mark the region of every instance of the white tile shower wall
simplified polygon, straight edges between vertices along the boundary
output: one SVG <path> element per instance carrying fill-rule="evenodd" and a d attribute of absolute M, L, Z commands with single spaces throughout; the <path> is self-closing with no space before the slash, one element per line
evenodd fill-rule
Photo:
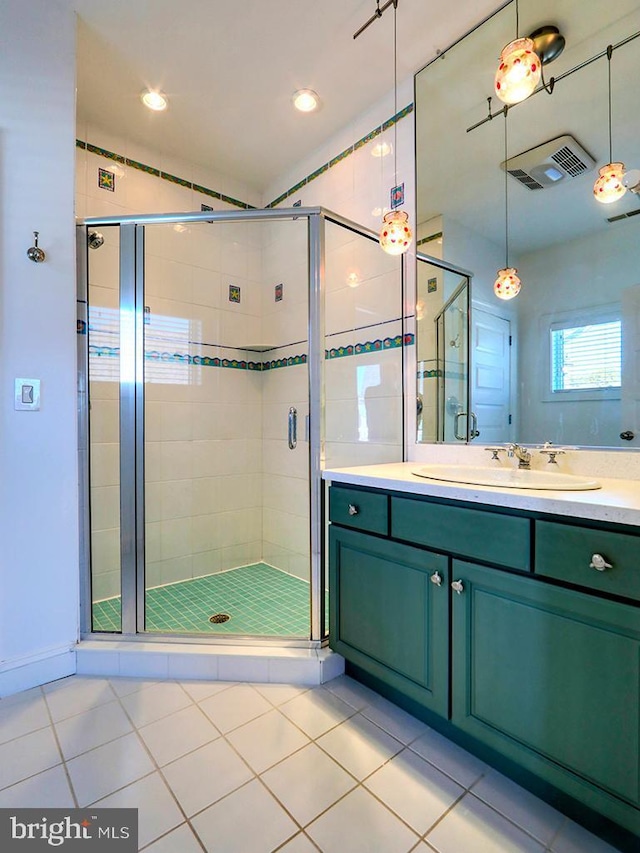
<path fill-rule="evenodd" d="M 395 348 L 326 360 L 325 365 L 326 464 L 336 466 L 402 460 L 402 349 Z M 326 236 L 326 349 L 372 342 L 401 334 L 400 318 L 403 310 L 400 277 L 401 260 L 386 255 L 375 242 L 328 222 Z M 406 209 L 414 222 L 414 199 L 413 114 L 409 113 L 395 125 L 376 135 L 306 184 L 278 206 L 285 207 L 299 201 L 305 206 L 321 205 L 377 233 L 384 213 L 390 206 L 390 192 L 393 186 L 404 183 Z M 266 204 L 359 141 L 394 114 L 393 92 L 389 94 L 373 107 L 358 117 L 302 163 L 298 164 L 269 189 L 263 200 Z M 412 82 L 410 78 L 399 85 L 398 109 L 412 102 Z M 384 157 L 373 156 L 382 141 L 390 145 L 391 153 Z M 413 281 L 411 258 L 404 262 L 410 275 L 409 292 Z M 367 406 L 363 389 L 368 385 Z"/>
<path fill-rule="evenodd" d="M 92 515 L 91 522 L 92 592 L 96 600 L 120 594 L 120 534 L 119 517 L 120 481 L 119 458 L 119 389 L 117 378 L 119 371 L 119 357 L 107 354 L 120 345 L 115 321 L 119 308 L 118 278 L 119 274 L 119 237 L 117 228 L 102 228 L 104 243 L 100 249 L 89 253 L 88 261 L 89 275 L 89 326 L 104 325 L 109 331 L 92 340 L 95 345 L 100 345 L 103 354 L 92 356 L 93 371 L 90 376 L 89 393 L 91 404 L 91 450 L 90 454 Z"/>
<path fill-rule="evenodd" d="M 159 359 L 146 362 L 146 509 L 147 587 L 172 582 L 258 561 L 262 558 L 262 430 L 261 375 L 254 371 L 184 363 L 174 355 L 261 361 L 261 357 L 236 349 L 262 343 L 262 233 L 260 225 L 228 223 L 212 226 L 205 223 L 178 228 L 166 224 L 146 228 L 146 266 L 147 348 L 157 351 Z M 113 468 L 118 448 L 118 403 L 116 382 L 94 381 L 92 385 L 92 552 L 94 600 L 119 593 L 118 481 Z M 116 177 L 114 193 L 98 188 L 98 169 L 117 170 L 118 164 L 90 152 L 77 149 L 78 211 L 83 215 L 123 215 L 132 213 L 199 210 L 201 202 L 217 209 L 236 209 L 228 204 L 129 167 Z M 247 201 L 243 187 L 222 181 L 219 176 L 135 147 L 94 127 L 77 136 L 101 147 Z M 105 245 L 89 255 L 93 303 L 117 310 L 118 249 L 104 227 Z M 229 286 L 240 287 L 240 303 L 230 301 Z"/>
<path fill-rule="evenodd" d="M 309 525 L 309 446 L 305 433 L 305 419 L 309 413 L 308 392 L 308 368 L 306 363 L 266 371 L 263 375 L 263 402 L 264 436 L 263 448 L 264 470 L 262 497 L 264 556 L 266 562 L 305 580 L 310 578 Z M 297 444 L 293 450 L 288 443 L 288 417 L 290 406 L 297 410 Z M 300 354 L 300 346 L 278 348 L 278 359 Z"/>
<path fill-rule="evenodd" d="M 309 447 L 305 432 L 305 419 L 309 412 L 308 366 L 306 362 L 284 367 L 276 367 L 262 373 L 263 427 L 263 521 L 264 561 L 305 580 L 310 578 L 309 526 Z M 307 224 L 304 219 L 288 222 L 264 224 L 263 275 L 263 321 L 262 342 L 270 348 L 263 354 L 263 360 L 272 362 L 309 355 L 308 332 L 309 295 L 308 272 Z M 297 410 L 297 446 L 292 451 L 288 444 L 288 414 L 291 407 Z M 276 286 L 279 298 L 276 302 Z"/>

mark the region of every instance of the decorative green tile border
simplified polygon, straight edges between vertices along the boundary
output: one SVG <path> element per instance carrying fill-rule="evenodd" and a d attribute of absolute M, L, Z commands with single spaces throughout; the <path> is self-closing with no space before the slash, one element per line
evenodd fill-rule
<path fill-rule="evenodd" d="M 413 345 L 415 338 L 413 334 L 409 333 L 404 335 L 404 340 L 402 335 L 360 343 L 333 348 L 325 351 L 325 358 L 329 360 L 339 358 L 364 354 Z"/>
<path fill-rule="evenodd" d="M 201 366 L 256 371 L 264 371 L 306 364 L 308 357 L 306 353 L 262 362 L 206 356 L 193 356 L 183 353 L 154 351 L 145 351 L 145 360 L 150 362 L 179 363 Z M 329 360 L 410 346 L 415 343 L 415 336 L 410 333 L 402 335 L 342 346 L 325 350 L 325 359 Z M 99 358 L 120 358 L 120 347 L 97 346 L 89 344 L 89 356 Z M 83 332 L 78 322 L 77 334 L 86 334 L 86 324 Z"/>
<path fill-rule="evenodd" d="M 122 155 L 76 138 L 76 147 L 87 151 L 173 183 L 219 200 L 242 209 L 256 209 L 255 206 L 179 177 L 162 171 L 156 168 L 128 158 Z M 327 162 L 268 204 L 265 208 L 274 208 L 299 190 L 363 146 L 410 114 L 415 106 L 411 103 L 349 147 Z"/>
<path fill-rule="evenodd" d="M 337 164 L 372 140 L 381 133 L 391 127 L 410 114 L 414 108 L 414 104 L 411 103 L 380 125 L 372 130 L 366 135 L 351 146 L 345 149 L 333 158 L 272 201 L 265 208 L 272 208 L 277 206 L 288 198 L 296 193 L 304 186 Z"/>
<path fill-rule="evenodd" d="M 443 237 L 443 232 L 439 232 L 426 237 L 425 237 L 417 241 L 416 246 L 419 246 L 427 243 L 432 242 Z"/>
<path fill-rule="evenodd" d="M 149 165 L 127 158 L 122 155 L 81 140 L 76 139 L 76 147 L 97 155 L 117 162 L 148 174 L 168 181 L 175 184 L 219 200 L 242 209 L 256 209 L 255 206 L 213 190 L 191 182 L 178 176 L 167 173 Z"/>

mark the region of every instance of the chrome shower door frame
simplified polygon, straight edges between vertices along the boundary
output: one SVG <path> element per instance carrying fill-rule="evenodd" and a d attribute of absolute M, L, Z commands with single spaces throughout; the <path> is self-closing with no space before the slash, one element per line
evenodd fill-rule
<path fill-rule="evenodd" d="M 182 640 L 188 642 L 255 644 L 257 638 L 237 636 L 226 638 L 201 634 L 146 634 L 144 625 L 145 599 L 144 362 L 144 229 L 145 225 L 208 222 L 227 222 L 307 219 L 308 227 L 307 243 L 309 286 L 308 332 L 310 541 L 310 636 L 308 641 L 284 638 L 259 637 L 260 644 L 317 647 L 325 641 L 322 511 L 323 410 L 325 269 L 324 258 L 326 212 L 321 207 L 259 210 L 219 211 L 116 217 L 89 217 L 78 223 L 78 286 L 80 295 L 89 291 L 86 236 L 89 228 L 114 225 L 120 228 L 120 407 L 119 418 L 120 444 L 120 522 L 122 618 L 121 633 L 92 633 L 90 517 L 87 510 L 90 488 L 88 443 L 89 427 L 87 342 L 79 344 L 79 414 L 82 505 L 80 509 L 81 529 L 81 635 L 83 639 L 99 638 L 150 641 Z M 331 218 L 361 233 L 364 229 L 331 213 Z"/>

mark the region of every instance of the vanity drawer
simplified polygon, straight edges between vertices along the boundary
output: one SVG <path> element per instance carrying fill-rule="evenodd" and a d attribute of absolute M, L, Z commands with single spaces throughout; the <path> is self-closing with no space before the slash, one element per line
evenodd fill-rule
<path fill-rule="evenodd" d="M 366 491 L 336 486 L 330 486 L 329 491 L 329 521 L 359 530 L 388 535 L 388 496 L 382 493 Z"/>
<path fill-rule="evenodd" d="M 461 556 L 467 556 L 481 562 L 485 561 L 522 570 L 531 570 L 530 523 L 528 518 L 512 516 L 412 499 L 393 497 L 391 501 L 391 537 L 427 546 L 436 550 L 449 552 Z"/>
<path fill-rule="evenodd" d="M 535 568 L 536 573 L 592 589 L 640 600 L 640 536 L 552 522 L 536 521 L 535 538 L 536 547 Z M 612 567 L 601 570 L 591 566 L 593 555 L 600 555 Z"/>

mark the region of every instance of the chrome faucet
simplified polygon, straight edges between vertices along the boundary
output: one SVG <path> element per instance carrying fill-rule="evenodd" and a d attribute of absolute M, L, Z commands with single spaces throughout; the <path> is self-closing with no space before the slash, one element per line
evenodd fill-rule
<path fill-rule="evenodd" d="M 530 469 L 531 453 L 514 442 L 507 445 L 507 455 L 510 457 L 515 457 L 519 460 L 518 465 L 518 469 Z"/>

